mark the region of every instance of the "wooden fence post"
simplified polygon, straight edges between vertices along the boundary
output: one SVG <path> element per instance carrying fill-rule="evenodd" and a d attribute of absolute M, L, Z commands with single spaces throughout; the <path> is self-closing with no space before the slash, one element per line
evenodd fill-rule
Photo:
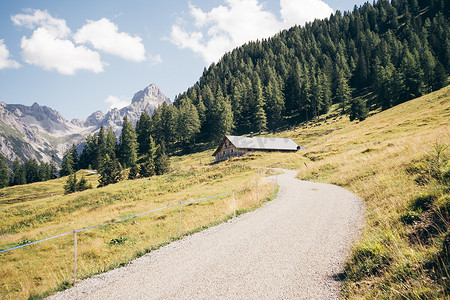
<path fill-rule="evenodd" d="M 182 236 L 181 235 L 181 221 L 182 205 L 182 201 L 180 201 L 179 217 L 179 230 L 178 237 Z"/>
<path fill-rule="evenodd" d="M 73 281 L 73 285 L 74 287 L 76 283 L 77 273 L 77 232 L 75 228 L 73 232 L 74 234 L 74 272 L 73 277 L 74 275 Z"/>

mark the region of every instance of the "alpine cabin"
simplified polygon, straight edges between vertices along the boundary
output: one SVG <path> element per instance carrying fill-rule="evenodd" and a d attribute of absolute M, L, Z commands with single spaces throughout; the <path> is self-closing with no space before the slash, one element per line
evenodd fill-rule
<path fill-rule="evenodd" d="M 239 136 L 231 136 L 227 135 L 222 140 L 218 147 L 213 154 L 216 162 L 222 161 L 232 157 L 237 157 L 247 153 L 256 151 L 271 152 L 279 151 L 280 152 L 294 152 L 305 148 L 296 144 L 292 139 L 284 138 L 262 137 L 253 137 L 253 134 L 249 137 Z"/>

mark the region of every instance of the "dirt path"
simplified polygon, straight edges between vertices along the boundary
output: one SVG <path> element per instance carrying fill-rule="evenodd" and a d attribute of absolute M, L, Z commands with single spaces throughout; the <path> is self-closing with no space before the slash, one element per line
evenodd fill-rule
<path fill-rule="evenodd" d="M 295 172 L 287 170 L 284 174 L 278 175 L 279 193 L 277 198 L 262 208 L 223 224 L 173 243 L 136 260 L 125 267 L 108 272 L 83 281 L 73 288 L 55 295 L 52 299 L 215 299 L 221 298 L 260 299 L 332 299 L 339 298 L 339 283 L 334 278 L 342 269 L 352 241 L 356 238 L 363 223 L 364 206 L 362 201 L 355 195 L 337 186 L 301 181 L 295 178 Z"/>

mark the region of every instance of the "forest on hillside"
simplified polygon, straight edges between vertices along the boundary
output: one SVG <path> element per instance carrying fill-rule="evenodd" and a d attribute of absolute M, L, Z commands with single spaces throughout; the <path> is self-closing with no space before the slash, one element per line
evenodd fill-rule
<path fill-rule="evenodd" d="M 74 146 L 65 153 L 60 175 L 67 175 L 81 168 L 91 168 L 110 173 L 118 174 L 122 168 L 130 168 L 130 177 L 163 173 L 167 170 L 167 153 L 173 154 L 179 151 L 190 152 L 195 150 L 198 144 L 214 145 L 226 134 L 247 134 L 251 132 L 274 131 L 309 120 L 313 120 L 328 112 L 333 103 L 338 105 L 341 114 L 349 114 L 351 119 L 365 119 L 368 109 L 387 109 L 398 104 L 431 92 L 447 85 L 450 71 L 450 24 L 449 19 L 450 3 L 444 0 L 379 0 L 372 4 L 368 3 L 349 12 L 337 12 L 326 19 L 312 22 L 283 31 L 273 37 L 260 41 L 250 42 L 224 55 L 218 63 L 209 66 L 195 85 L 176 97 L 173 105 L 164 103 L 151 115 L 147 112 L 143 112 L 136 126 L 124 119 L 122 133 L 118 141 L 111 129 L 102 128 L 99 133 L 87 137 L 85 146 L 79 158 Z M 20 165 L 18 161 L 10 173 L 4 159 L 0 159 L 0 187 L 55 178 L 55 167 L 51 164 L 41 164 L 41 171 L 34 160 Z M 104 184 L 115 182 L 115 178 L 109 178 Z M 109 165 L 116 166 L 109 170 Z"/>
<path fill-rule="evenodd" d="M 398 104 L 446 86 L 450 68 L 450 41 L 449 2 L 444 0 L 380 0 L 371 4 L 367 3 L 351 12 L 337 12 L 326 19 L 312 22 L 286 30 L 269 39 L 248 43 L 224 55 L 221 60 L 205 69 L 199 81 L 185 92 L 177 96 L 173 105 L 162 105 L 147 122 L 147 132 L 158 142 L 163 142 L 169 150 L 188 148 L 200 142 L 216 142 L 226 134 L 244 134 L 278 129 L 316 118 L 328 111 L 332 104 L 338 104 L 343 114 L 355 114 L 352 110 L 387 109 Z"/>

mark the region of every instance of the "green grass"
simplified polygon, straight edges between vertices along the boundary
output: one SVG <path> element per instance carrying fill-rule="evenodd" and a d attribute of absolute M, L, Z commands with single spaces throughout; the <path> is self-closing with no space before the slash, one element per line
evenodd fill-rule
<path fill-rule="evenodd" d="M 48 181 L 10 187 L 0 189 L 0 211 L 1 211 L 12 204 L 28 202 L 29 201 L 33 201 L 37 199 L 46 198 L 64 194 L 64 185 L 67 181 L 67 177 L 64 177 Z M 83 176 L 87 179 L 88 183 L 95 187 L 98 185 L 98 175 L 90 173 L 84 170 L 77 171 L 77 178 L 81 178 Z"/>

